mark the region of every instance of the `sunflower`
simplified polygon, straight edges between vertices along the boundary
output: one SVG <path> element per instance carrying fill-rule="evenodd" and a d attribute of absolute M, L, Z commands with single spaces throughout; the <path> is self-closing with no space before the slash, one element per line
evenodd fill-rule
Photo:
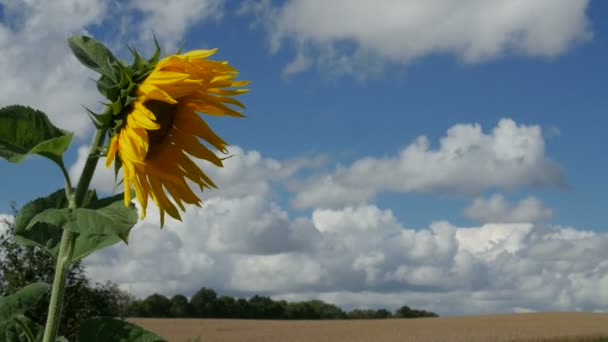
<path fill-rule="evenodd" d="M 169 56 L 160 60 L 149 75 L 135 88 L 135 98 L 123 121 L 115 131 L 110 141 L 105 166 L 110 166 L 114 161 L 123 168 L 124 196 L 125 206 L 130 203 L 132 196 L 131 187 L 133 187 L 137 199 L 141 206 L 141 218 L 145 217 L 149 196 L 160 209 L 161 226 L 164 226 L 164 213 L 181 221 L 177 206 L 185 212 L 184 204 L 200 206 L 201 200 L 189 186 L 188 180 L 198 185 L 200 189 L 217 187 L 192 159 L 206 160 L 221 168 L 223 160 L 202 143 L 200 138 L 222 153 L 227 153 L 225 141 L 214 133 L 198 113 L 213 115 L 244 116 L 231 106 L 244 108 L 243 104 L 231 97 L 248 91 L 248 89 L 234 89 L 250 83 L 246 81 L 234 81 L 239 72 L 225 62 L 206 59 L 218 50 L 196 50 L 183 54 Z"/>

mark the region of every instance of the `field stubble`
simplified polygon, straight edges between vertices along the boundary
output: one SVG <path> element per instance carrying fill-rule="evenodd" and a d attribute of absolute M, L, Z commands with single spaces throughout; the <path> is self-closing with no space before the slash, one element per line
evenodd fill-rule
<path fill-rule="evenodd" d="M 171 342 L 183 342 L 201 336 L 200 342 L 281 342 L 306 342 L 311 341 L 326 342 L 355 342 L 372 341 L 376 342 L 401 341 L 423 342 L 430 341 L 462 342 L 513 341 L 547 342 L 568 341 L 595 341 L 598 336 L 608 336 L 608 313 L 523 313 L 515 314 L 408 319 L 364 320 L 341 320 L 319 321 L 207 319 L 153 319 L 133 318 L 129 320 L 166 338 Z"/>

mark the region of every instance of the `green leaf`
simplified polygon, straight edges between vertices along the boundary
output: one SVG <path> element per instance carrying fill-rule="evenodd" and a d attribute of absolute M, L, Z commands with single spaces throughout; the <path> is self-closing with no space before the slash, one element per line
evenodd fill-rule
<path fill-rule="evenodd" d="M 68 208 L 60 209 L 48 209 L 37 215 L 32 219 L 26 228 L 26 230 L 30 229 L 39 223 L 62 227 L 73 232 L 85 235 L 116 235 L 126 242 L 130 230 L 137 222 L 138 218 L 135 206 L 131 204 L 129 208 L 125 207 L 122 198 L 116 200 L 114 195 L 114 201 L 106 206 L 94 209 L 86 208 L 80 208 L 72 209 Z"/>
<path fill-rule="evenodd" d="M 81 35 L 79 36 L 72 36 L 68 38 L 68 43 L 73 53 L 80 62 L 87 67 L 114 81 L 117 81 L 115 69 L 112 65 L 118 62 L 116 58 L 106 46 L 100 42 L 88 36 Z"/>
<path fill-rule="evenodd" d="M 12 295 L 4 297 L 0 297 L 0 323 L 4 323 L 14 318 L 16 315 L 23 314 L 30 308 L 37 304 L 40 299 L 49 291 L 50 287 L 48 284 L 42 283 L 35 283 L 29 285 Z"/>
<path fill-rule="evenodd" d="M 0 157 L 7 159 L 10 162 L 17 163 L 21 161 L 30 154 L 38 154 L 48 158 L 63 166 L 62 157 L 63 154 L 70 144 L 72 137 L 72 133 L 67 132 L 58 128 L 52 124 L 45 113 L 25 106 L 16 105 L 0 108 Z"/>
<path fill-rule="evenodd" d="M 122 194 L 117 195 L 102 199 L 98 199 L 95 191 L 88 191 L 84 201 L 85 208 L 75 209 L 78 213 L 79 220 L 77 225 L 83 225 L 74 229 L 80 233 L 76 240 L 75 248 L 72 260 L 74 261 L 82 259 L 95 251 L 112 245 L 122 240 L 126 241 L 133 225 L 137 220 L 137 212 L 133 205 L 129 208 L 124 207 Z M 68 211 L 68 203 L 63 190 L 59 190 L 46 197 L 39 198 L 24 205 L 15 219 L 14 230 L 15 240 L 19 243 L 26 245 L 37 245 L 45 249 L 56 258 L 59 250 L 59 245 L 63 231 L 63 214 L 45 219 L 54 212 L 61 211 Z M 93 215 L 100 215 L 104 217 L 104 224 L 111 222 L 120 222 L 124 223 L 111 228 L 101 228 L 95 223 L 92 228 L 84 226 L 87 220 L 91 220 L 86 211 L 95 212 L 99 210 L 102 212 Z M 108 219 L 107 215 L 117 215 L 117 218 Z M 49 213 L 43 214 L 49 209 Z M 84 209 L 85 214 L 81 215 Z"/>
<path fill-rule="evenodd" d="M 77 333 L 77 341 L 82 342 L 103 342 L 107 341 L 126 342 L 163 342 L 167 340 L 155 334 L 129 322 L 111 318 L 96 318 L 85 321 L 81 324 Z"/>
<path fill-rule="evenodd" d="M 41 341 L 43 336 L 43 327 L 21 314 L 16 315 L 10 320 L 0 324 L 0 341 L 23 342 L 34 342 Z"/>

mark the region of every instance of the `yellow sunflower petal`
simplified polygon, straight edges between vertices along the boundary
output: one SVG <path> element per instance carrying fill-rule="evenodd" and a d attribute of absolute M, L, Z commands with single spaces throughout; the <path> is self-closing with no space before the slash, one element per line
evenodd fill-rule
<path fill-rule="evenodd" d="M 119 146 L 118 141 L 118 137 L 116 134 L 111 140 L 109 145 L 109 149 L 107 153 L 106 160 L 106 167 L 110 166 L 114 160 Z"/>
<path fill-rule="evenodd" d="M 200 168 L 193 158 L 207 160 L 219 167 L 223 165 L 222 160 L 199 139 L 203 139 L 220 152 L 226 152 L 227 143 L 212 130 L 197 112 L 212 115 L 244 116 L 236 108 L 244 109 L 245 105 L 232 97 L 248 91 L 238 88 L 250 83 L 246 81 L 234 81 L 239 72 L 227 62 L 208 60 L 218 49 L 206 50 L 196 50 L 163 58 L 154 66 L 154 70 L 137 87 L 135 92 L 136 98 L 122 126 L 110 141 L 106 163 L 108 167 L 118 157 L 123 166 L 125 194 L 125 206 L 131 201 L 133 191 L 142 208 L 140 216 L 145 217 L 149 197 L 159 209 L 161 226 L 165 225 L 165 214 L 181 221 L 180 210 L 184 212 L 186 204 L 200 205 L 201 199 L 190 187 L 196 184 L 201 190 L 217 186 Z M 160 101 L 170 105 L 159 105 L 156 101 Z"/>

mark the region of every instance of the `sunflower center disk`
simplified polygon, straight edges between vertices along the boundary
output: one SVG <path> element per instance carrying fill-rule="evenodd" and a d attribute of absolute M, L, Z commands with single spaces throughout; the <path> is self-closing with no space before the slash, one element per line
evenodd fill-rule
<path fill-rule="evenodd" d="M 156 122 L 160 124 L 160 128 L 156 130 L 148 130 L 148 139 L 150 144 L 162 144 L 165 139 L 169 134 L 174 122 L 177 105 L 169 104 L 165 102 L 154 100 L 149 100 L 144 103 L 144 106 L 150 110 L 156 117 Z"/>

